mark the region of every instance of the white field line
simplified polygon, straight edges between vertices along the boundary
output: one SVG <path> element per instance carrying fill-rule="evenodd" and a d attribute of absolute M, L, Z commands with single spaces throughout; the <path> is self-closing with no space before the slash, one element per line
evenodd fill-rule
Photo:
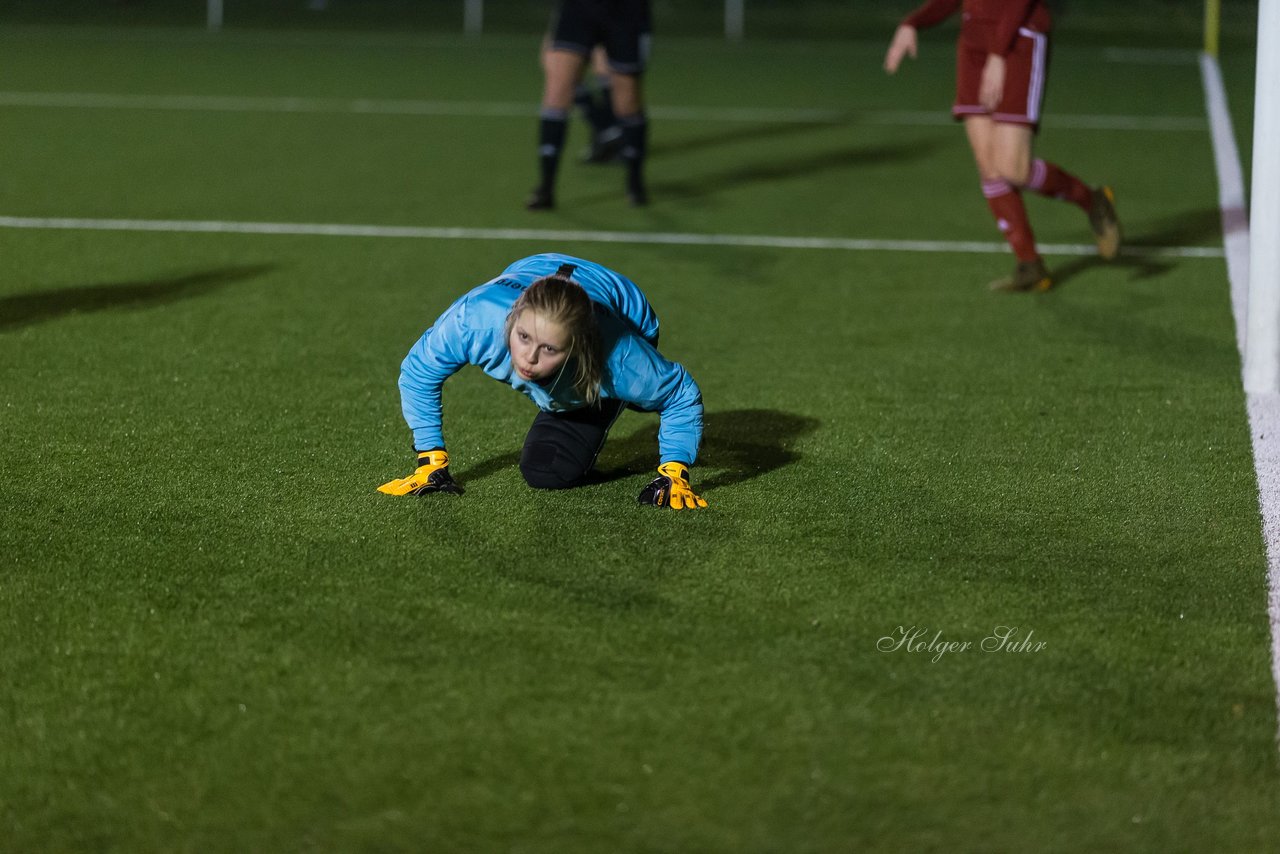
<path fill-rule="evenodd" d="M 1225 95 L 1219 64 L 1205 53 L 1200 64 L 1219 186 L 1219 199 L 1231 301 L 1239 350 L 1243 364 L 1246 327 L 1247 290 L 1249 277 L 1249 235 L 1243 173 Z"/>
<path fill-rule="evenodd" d="M 1249 269 L 1249 236 L 1243 175 L 1227 105 L 1219 66 L 1214 58 L 1206 54 L 1200 60 L 1220 188 L 1220 197 L 1228 275 L 1238 342 L 1243 362 L 1246 327 Z M 1280 711 L 1280 393 L 1247 393 L 1246 396 L 1268 567 L 1268 610 L 1271 633 L 1272 675 L 1277 691 L 1276 702 Z"/>
<path fill-rule="evenodd" d="M 0 228 L 23 229 L 197 233 L 421 239 L 462 239 L 557 242 L 581 242 L 860 251 L 944 252 L 978 254 L 1008 254 L 1006 242 L 901 240 L 752 235 L 534 229 L 401 226 L 364 224 L 252 222 L 233 221 L 66 218 L 0 216 Z M 1137 247 L 1125 249 L 1123 254 L 1136 257 L 1222 258 L 1224 250 L 1214 247 L 1171 247 Z M 1093 256 L 1097 251 L 1094 245 L 1042 244 L 1041 249 L 1048 255 Z"/>
<path fill-rule="evenodd" d="M 471 118 L 476 117 L 533 119 L 538 111 L 534 103 L 319 98 L 283 96 L 154 95 L 97 93 L 0 91 L 0 106 L 17 107 L 122 110 L 307 114 L 348 114 Z M 904 111 L 847 111 L 820 109 L 789 109 L 655 106 L 648 111 L 656 120 L 671 121 L 794 124 L 864 124 L 888 126 L 949 126 L 955 123 L 947 111 L 922 112 Z M 1067 129 L 1137 131 L 1204 131 L 1205 120 L 1197 116 L 1058 115 L 1052 118 L 1052 126 Z"/>

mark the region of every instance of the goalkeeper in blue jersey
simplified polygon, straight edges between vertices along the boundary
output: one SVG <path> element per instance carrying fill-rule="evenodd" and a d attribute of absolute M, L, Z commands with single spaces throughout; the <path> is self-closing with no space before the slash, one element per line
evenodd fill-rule
<path fill-rule="evenodd" d="M 540 410 L 528 432 L 520 458 L 520 470 L 530 487 L 542 489 L 568 488 L 586 483 L 612 424 L 624 408 L 660 413 L 658 476 L 640 493 L 640 503 L 682 509 L 704 508 L 707 503 L 690 489 L 688 469 L 695 462 L 701 438 L 703 410 L 700 391 L 688 370 L 658 353 L 659 320 L 640 289 L 626 277 L 593 262 L 558 254 L 540 254 L 516 261 L 497 277 L 462 296 L 420 338 L 403 361 L 399 383 L 404 417 L 413 434 L 418 463 L 413 474 L 383 484 L 378 490 L 392 496 L 464 491 L 451 476 L 442 432 L 441 390 L 445 380 L 469 363 L 530 398 Z"/>

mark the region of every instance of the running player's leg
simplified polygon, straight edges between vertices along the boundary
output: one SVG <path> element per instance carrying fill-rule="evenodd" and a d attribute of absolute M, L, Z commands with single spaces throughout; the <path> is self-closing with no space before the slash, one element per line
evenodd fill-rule
<path fill-rule="evenodd" d="M 963 121 L 978 171 L 983 194 L 998 226 L 1017 258 L 1019 267 L 1043 266 L 1036 246 L 1034 237 L 1018 187 L 1007 180 L 1002 173 L 997 140 L 997 125 L 979 95 L 988 54 L 984 50 L 961 41 L 956 56 L 956 94 L 952 109 L 953 116 Z"/>
<path fill-rule="evenodd" d="M 1066 171 L 1056 164 L 1039 158 L 1034 158 L 1029 165 L 1024 187 L 1045 197 L 1067 201 L 1088 212 L 1092 197 L 1092 190 L 1076 176 Z"/>
<path fill-rule="evenodd" d="M 1045 34 L 1023 28 L 1006 62 L 1005 91 L 995 117 L 996 121 L 1029 127 L 1033 136 L 1039 124 L 1049 62 L 1049 37 Z M 1002 140 L 1004 158 L 1000 164 L 1005 178 L 1017 185 L 1046 196 L 1065 199 L 1087 209 L 1090 191 L 1079 179 L 1052 163 L 1032 158 L 1030 141 L 1018 138 Z"/>
<path fill-rule="evenodd" d="M 966 132 L 974 154 L 982 184 L 983 194 L 999 228 L 1019 261 L 1024 262 L 1034 261 L 1040 258 L 1033 233 L 1018 186 L 1008 179 L 1002 169 L 1002 151 L 999 146 L 1004 137 L 1003 126 L 982 115 L 969 115 L 964 120 Z"/>
<path fill-rule="evenodd" d="M 1114 206 L 1114 193 L 1109 186 L 1090 187 L 1077 177 L 1051 162 L 1035 157 L 1030 163 L 1025 181 L 1022 186 L 1045 197 L 1066 201 L 1076 205 L 1087 214 L 1100 254 L 1107 259 L 1113 258 L 1118 252 L 1120 241 L 1119 221 Z"/>
<path fill-rule="evenodd" d="M 1052 280 L 1039 253 L 1018 184 L 1009 180 L 1008 175 L 1017 175 L 1018 164 L 1029 159 L 1030 130 L 1022 126 L 998 123 L 983 115 L 972 114 L 965 117 L 965 127 L 978 166 L 984 196 L 999 228 L 1016 256 L 1017 261 L 1012 275 L 991 283 L 992 289 L 1019 291 L 1031 290 L 1042 291 L 1052 287 Z"/>
<path fill-rule="evenodd" d="M 1110 186 L 1090 187 L 1077 177 L 1051 162 L 1036 157 L 1030 163 L 1024 187 L 1046 197 L 1070 202 L 1086 213 L 1101 256 L 1107 259 L 1113 258 L 1118 254 L 1121 238 L 1119 223 L 1114 204 L 1114 192 Z"/>
<path fill-rule="evenodd" d="M 990 150 L 993 163 L 995 176 L 1017 187 L 1025 187 L 1032 163 L 1033 128 L 1027 125 L 993 120 L 991 129 Z"/>
<path fill-rule="evenodd" d="M 1077 206 L 1087 214 L 1102 256 L 1111 259 L 1118 251 L 1120 239 L 1119 226 L 1113 205 L 1114 195 L 1109 187 L 1091 188 L 1076 176 L 1055 163 L 1031 156 L 1031 140 L 1029 136 L 1025 142 L 1019 138 L 1001 140 L 1000 147 L 1007 159 L 1001 165 L 1005 178 L 1018 186 L 1047 197 L 1067 201 Z M 1023 27 L 1013 49 L 1006 61 L 1006 78 L 1003 98 L 993 117 L 997 122 L 1028 127 L 1032 137 L 1038 127 L 1049 65 L 1049 35 Z"/>

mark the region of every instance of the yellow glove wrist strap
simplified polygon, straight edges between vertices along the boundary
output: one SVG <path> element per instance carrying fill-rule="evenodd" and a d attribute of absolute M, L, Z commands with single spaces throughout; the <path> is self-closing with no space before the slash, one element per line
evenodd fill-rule
<path fill-rule="evenodd" d="M 436 468 L 449 465 L 448 453 L 443 450 L 432 450 L 418 453 L 417 460 L 418 467 L 429 466 Z"/>
<path fill-rule="evenodd" d="M 687 466 L 679 462 L 664 462 L 658 466 L 658 473 L 669 478 L 683 482 L 687 485 L 689 475 Z"/>

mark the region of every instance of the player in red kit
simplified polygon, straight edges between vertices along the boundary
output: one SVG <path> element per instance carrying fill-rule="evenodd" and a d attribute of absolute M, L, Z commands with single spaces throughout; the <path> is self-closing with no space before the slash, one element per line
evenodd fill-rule
<path fill-rule="evenodd" d="M 956 96 L 951 113 L 964 123 L 981 178 L 983 193 L 999 227 L 1018 260 L 1012 277 L 991 283 L 994 290 L 1045 291 L 1054 283 L 1039 253 L 1022 198 L 1022 189 L 1074 203 L 1087 214 L 1101 257 L 1114 259 L 1120 247 L 1120 230 L 1110 186 L 1091 187 L 1056 164 L 1033 157 L 1032 142 L 1038 128 L 1048 65 L 1051 17 L 1044 0 L 928 0 L 901 22 L 885 55 L 884 70 L 893 75 L 905 56 L 917 56 L 917 29 L 934 26 L 962 8 L 962 23 L 957 49 Z"/>

